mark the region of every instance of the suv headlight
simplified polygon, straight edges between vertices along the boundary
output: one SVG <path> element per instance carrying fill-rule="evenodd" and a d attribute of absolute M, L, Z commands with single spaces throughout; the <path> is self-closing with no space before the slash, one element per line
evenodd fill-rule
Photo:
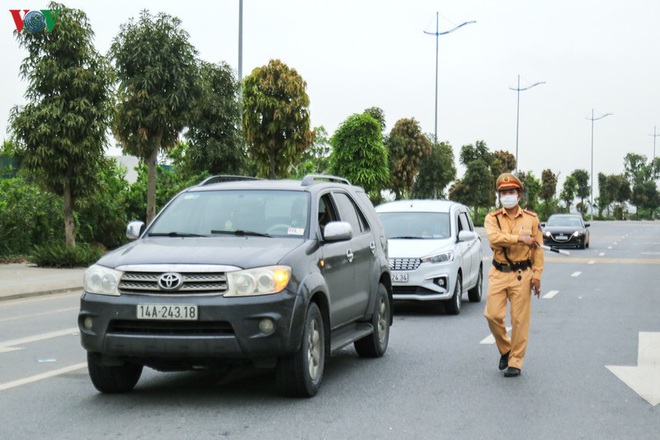
<path fill-rule="evenodd" d="M 454 257 L 454 251 L 447 251 L 445 252 L 421 258 L 422 263 L 444 263 L 453 261 Z"/>
<path fill-rule="evenodd" d="M 230 272 L 227 273 L 228 291 L 222 296 L 227 297 L 233 297 L 263 295 L 279 293 L 286 287 L 291 277 L 291 268 L 287 266 L 269 266 L 259 268 Z"/>
<path fill-rule="evenodd" d="M 84 288 L 85 292 L 97 294 L 119 296 L 118 285 L 123 272 L 98 265 L 92 265 L 85 271 L 84 278 Z"/>

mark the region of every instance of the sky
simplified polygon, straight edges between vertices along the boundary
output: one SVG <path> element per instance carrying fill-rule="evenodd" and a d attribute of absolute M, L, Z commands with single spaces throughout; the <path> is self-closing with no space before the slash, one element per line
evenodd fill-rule
<path fill-rule="evenodd" d="M 483 140 L 491 151 L 504 150 L 518 156 L 519 168 L 539 178 L 545 168 L 559 174 L 560 182 L 577 168 L 607 174 L 623 173 L 626 153 L 645 155 L 649 161 L 660 153 L 660 25 L 660 2 L 653 0 L 443 0 L 243 0 L 242 76 L 276 58 L 295 69 L 307 83 L 312 127 L 324 126 L 331 136 L 346 118 L 374 106 L 384 110 L 387 133 L 400 118 L 415 118 L 425 133 L 434 134 L 436 118 L 435 101 L 437 84 L 437 138 L 452 145 L 457 163 L 461 146 Z M 239 0 L 131 0 L 73 0 L 64 2 L 65 6 L 85 10 L 94 29 L 96 49 L 105 54 L 122 25 L 146 8 L 153 14 L 163 12 L 180 18 L 200 58 L 212 62 L 225 61 L 238 71 L 239 49 Z M 19 77 L 19 66 L 26 53 L 12 36 L 16 27 L 8 9 L 48 9 L 46 0 L 4 0 L 5 10 L 0 21 L 0 132 L 6 140 L 10 108 L 23 103 L 27 83 Z M 424 33 L 446 32 L 467 21 L 477 21 L 440 37 Z M 517 93 L 519 75 L 521 90 L 538 82 L 545 83 Z"/>

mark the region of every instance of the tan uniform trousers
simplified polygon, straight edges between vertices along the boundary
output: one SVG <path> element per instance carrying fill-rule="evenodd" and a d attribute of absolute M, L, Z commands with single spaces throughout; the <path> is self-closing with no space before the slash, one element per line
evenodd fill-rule
<path fill-rule="evenodd" d="M 527 346 L 531 312 L 531 286 L 532 272 L 530 268 L 520 272 L 521 280 L 517 279 L 519 271 L 502 272 L 491 266 L 488 277 L 489 281 L 486 306 L 484 314 L 500 353 L 504 354 L 510 351 L 508 366 L 522 369 L 523 361 Z M 507 309 L 507 299 L 510 303 L 511 331 L 511 336 L 509 339 L 504 321 Z"/>

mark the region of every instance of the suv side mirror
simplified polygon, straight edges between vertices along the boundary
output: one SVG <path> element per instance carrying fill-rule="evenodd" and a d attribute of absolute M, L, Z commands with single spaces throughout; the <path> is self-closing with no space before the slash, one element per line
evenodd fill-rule
<path fill-rule="evenodd" d="M 590 223 L 585 223 L 584 226 L 586 227 L 590 227 Z"/>
<path fill-rule="evenodd" d="M 463 230 L 459 232 L 458 237 L 458 241 L 461 242 L 471 241 L 477 239 L 478 235 L 475 232 L 471 231 Z"/>
<path fill-rule="evenodd" d="M 328 223 L 325 227 L 323 234 L 324 240 L 329 242 L 342 241 L 350 240 L 353 235 L 352 227 L 349 222 L 338 221 L 334 221 Z"/>
<path fill-rule="evenodd" d="M 145 229 L 145 223 L 141 221 L 131 221 L 128 225 L 126 231 L 126 237 L 131 240 L 135 240 L 141 236 Z"/>

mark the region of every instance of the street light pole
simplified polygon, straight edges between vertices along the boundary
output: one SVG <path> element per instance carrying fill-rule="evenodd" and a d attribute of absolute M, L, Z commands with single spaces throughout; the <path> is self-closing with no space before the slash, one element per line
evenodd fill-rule
<path fill-rule="evenodd" d="M 660 134 L 656 134 L 656 126 L 654 126 L 654 134 L 649 136 L 653 136 L 653 155 L 652 164 L 655 160 L 656 154 L 656 137 L 660 136 Z"/>
<path fill-rule="evenodd" d="M 440 35 L 445 35 L 450 33 L 464 26 L 469 24 L 476 23 L 476 21 L 471 21 L 465 22 L 448 31 L 443 32 L 439 32 L 439 14 L 440 13 L 436 12 L 436 32 L 430 32 L 424 31 L 424 33 L 436 36 L 436 53 L 435 86 L 435 112 L 434 135 L 434 140 L 437 144 L 438 140 L 437 133 L 438 109 L 438 39 Z"/>
<path fill-rule="evenodd" d="M 516 153 L 515 157 L 516 163 L 516 174 L 519 169 L 518 162 L 518 154 L 519 132 L 519 126 L 520 92 L 525 91 L 542 84 L 545 84 L 545 82 L 538 82 L 531 85 L 527 87 L 523 88 L 520 87 L 520 75 L 518 74 L 517 88 L 513 88 L 509 87 L 509 89 L 517 92 L 517 100 L 516 133 Z"/>
<path fill-rule="evenodd" d="M 607 116 L 612 115 L 612 113 L 607 113 L 596 118 L 594 116 L 594 110 L 592 107 L 591 118 L 586 118 L 591 121 L 591 171 L 590 176 L 591 174 L 590 197 L 590 211 L 591 215 L 590 216 L 592 222 L 593 220 L 593 184 L 594 180 L 593 171 L 593 155 L 594 151 L 593 147 L 594 133 L 594 122 L 601 119 L 605 118 Z"/>
<path fill-rule="evenodd" d="M 243 0 L 239 0 L 239 25 L 238 48 L 238 74 L 239 96 L 239 100 L 243 101 L 242 100 L 242 59 L 243 37 Z"/>

